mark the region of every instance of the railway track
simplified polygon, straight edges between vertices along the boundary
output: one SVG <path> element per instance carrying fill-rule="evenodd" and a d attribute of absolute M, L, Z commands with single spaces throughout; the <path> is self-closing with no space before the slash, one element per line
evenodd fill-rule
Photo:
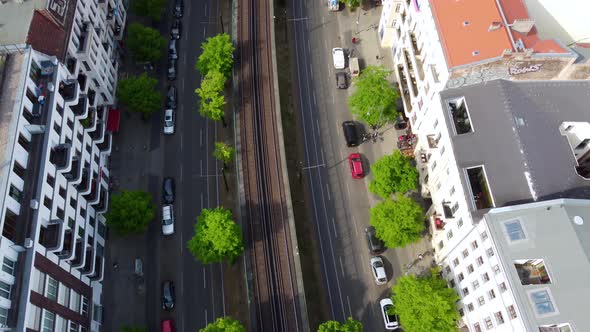
<path fill-rule="evenodd" d="M 302 331 L 298 302 L 296 283 L 287 208 L 288 204 L 282 166 L 276 107 L 273 65 L 272 40 L 273 17 L 270 0 L 240 0 L 238 7 L 238 20 L 239 78 L 241 102 L 241 129 L 242 163 L 247 213 L 245 221 L 248 225 L 246 237 L 253 280 L 252 331 Z"/>

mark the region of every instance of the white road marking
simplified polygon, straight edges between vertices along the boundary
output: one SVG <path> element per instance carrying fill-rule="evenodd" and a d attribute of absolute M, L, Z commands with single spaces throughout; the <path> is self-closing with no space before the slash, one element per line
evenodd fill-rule
<path fill-rule="evenodd" d="M 203 144 L 203 132 L 201 128 L 200 133 L 200 145 L 202 148 Z"/>
<path fill-rule="evenodd" d="M 206 283 L 206 269 L 207 268 L 203 267 L 203 288 L 205 289 L 207 288 Z"/>
<path fill-rule="evenodd" d="M 316 96 L 315 95 L 315 91 L 312 92 L 312 93 L 314 104 L 315 105 L 317 106 Z"/>
<path fill-rule="evenodd" d="M 182 152 L 183 148 L 182 149 L 183 145 L 183 135 L 180 135 L 180 152 Z M 182 164 L 180 164 L 181 166 L 182 168 Z"/>
<path fill-rule="evenodd" d="M 327 182 L 326 185 L 326 189 L 328 197 L 329 202 L 331 200 L 331 196 L 329 186 Z"/>
<path fill-rule="evenodd" d="M 335 223 L 333 216 L 332 219 L 331 217 L 334 232 L 334 236 L 337 240 L 338 236 Z"/>
<path fill-rule="evenodd" d="M 223 317 L 227 316 L 226 315 L 225 304 L 224 285 L 224 280 L 223 267 L 222 263 L 219 264 L 220 268 L 221 276 L 221 281 L 222 299 Z"/>
<path fill-rule="evenodd" d="M 184 75 L 181 81 L 181 91 L 184 91 L 185 86 L 185 82 Z"/>
<path fill-rule="evenodd" d="M 204 12 L 207 13 L 207 9 L 208 7 L 206 2 L 205 4 L 205 8 Z"/>
<path fill-rule="evenodd" d="M 216 296 L 214 287 L 211 287 L 211 291 L 212 309 L 212 320 L 215 320 L 216 315 L 215 310 L 215 298 L 218 296 Z M 213 280 L 213 275 L 212 268 L 209 270 L 211 279 Z"/>
<path fill-rule="evenodd" d="M 350 191 L 348 182 L 346 182 L 346 187 L 349 198 L 350 198 L 351 191 L 350 193 Z"/>
<path fill-rule="evenodd" d="M 183 65 L 186 65 L 186 59 L 187 53 L 185 53 L 184 52 L 182 61 Z"/>
<path fill-rule="evenodd" d="M 320 133 L 320 128 L 319 121 L 316 117 L 316 125 L 318 133 L 319 136 Z"/>
<path fill-rule="evenodd" d="M 200 210 L 202 210 L 204 206 L 204 200 L 203 193 L 201 193 L 200 204 Z"/>
<path fill-rule="evenodd" d="M 205 316 L 205 325 L 207 325 L 209 323 L 208 318 L 208 316 L 207 309 L 204 310 Z"/>
<path fill-rule="evenodd" d="M 347 301 L 349 312 L 350 313 L 349 317 L 353 317 L 350 303 L 350 300 L 347 294 Z"/>
<path fill-rule="evenodd" d="M 202 177 L 203 175 L 203 161 L 201 158 L 200 163 L 200 173 Z"/>
<path fill-rule="evenodd" d="M 203 38 L 205 38 L 206 34 L 206 26 L 204 26 L 203 29 Z"/>
<path fill-rule="evenodd" d="M 341 271 L 343 277 L 344 279 L 345 275 L 342 261 L 341 257 L 339 257 L 339 259 L 339 260 Z"/>

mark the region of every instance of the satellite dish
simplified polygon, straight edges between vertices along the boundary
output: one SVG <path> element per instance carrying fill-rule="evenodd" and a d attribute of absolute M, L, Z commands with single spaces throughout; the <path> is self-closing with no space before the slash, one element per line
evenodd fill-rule
<path fill-rule="evenodd" d="M 584 221 L 582 217 L 580 216 L 574 216 L 573 218 L 573 222 L 577 225 L 583 225 Z"/>

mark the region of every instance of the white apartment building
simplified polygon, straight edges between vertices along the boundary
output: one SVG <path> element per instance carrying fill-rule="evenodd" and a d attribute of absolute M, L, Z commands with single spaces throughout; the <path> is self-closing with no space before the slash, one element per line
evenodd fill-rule
<path fill-rule="evenodd" d="M 590 279 L 589 246 L 589 234 L 590 200 L 557 199 L 493 209 L 486 213 L 480 222 L 470 230 L 460 245 L 449 254 L 453 256 L 452 263 L 443 265 L 443 276 L 462 297 L 459 303 L 462 323 L 472 331 L 503 331 L 560 332 L 587 331 L 590 326 L 590 319 L 586 309 L 590 301 L 590 285 L 586 282 Z"/>
<path fill-rule="evenodd" d="M 107 128 L 109 108 L 114 102 L 118 66 L 117 41 L 122 35 L 126 12 L 120 1 L 58 0 L 8 1 L 0 2 L 0 168 L 0 259 L 2 263 L 0 274 L 0 331 L 99 331 L 102 318 L 101 302 L 106 228 L 104 214 L 108 208 L 109 187 L 108 157 L 111 151 L 112 138 Z"/>

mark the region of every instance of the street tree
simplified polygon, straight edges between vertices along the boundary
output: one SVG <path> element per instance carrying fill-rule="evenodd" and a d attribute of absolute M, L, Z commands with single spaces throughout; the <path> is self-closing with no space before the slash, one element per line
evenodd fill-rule
<path fill-rule="evenodd" d="M 226 126 L 224 114 L 225 98 L 223 94 L 225 79 L 219 71 L 215 70 L 210 70 L 201 82 L 200 87 L 195 90 L 200 99 L 200 104 L 199 111 L 200 115 L 214 121 L 222 121 L 224 127 Z"/>
<path fill-rule="evenodd" d="M 424 229 L 424 214 L 421 206 L 412 199 L 399 194 L 395 200 L 387 199 L 377 204 L 370 209 L 370 224 L 375 227 L 376 233 L 378 238 L 382 239 L 389 248 L 403 247 L 411 243 L 418 241 Z"/>
<path fill-rule="evenodd" d="M 137 14 L 151 19 L 157 22 L 161 20 L 164 9 L 166 4 L 166 0 L 133 0 L 131 2 L 133 11 Z"/>
<path fill-rule="evenodd" d="M 126 326 L 122 328 L 121 327 L 120 332 L 148 332 L 147 328 L 139 327 L 131 326 L 133 327 L 127 326 Z"/>
<path fill-rule="evenodd" d="M 213 156 L 218 160 L 222 162 L 226 167 L 228 163 L 233 160 L 234 155 L 235 153 L 235 149 L 227 144 L 223 142 L 216 142 L 215 145 L 215 149 L 213 153 Z"/>
<path fill-rule="evenodd" d="M 202 329 L 198 332 L 245 332 L 246 330 L 242 324 L 238 321 L 230 317 L 225 317 L 223 318 L 219 318 L 214 322 L 208 324 L 205 328 Z"/>
<path fill-rule="evenodd" d="M 198 217 L 195 226 L 195 235 L 187 242 L 187 247 L 196 259 L 205 264 L 212 263 L 221 262 L 226 259 L 232 262 L 241 255 L 244 249 L 242 236 L 240 228 L 234 221 L 230 210 L 224 208 L 218 207 L 213 209 L 203 209 L 201 213 Z"/>
<path fill-rule="evenodd" d="M 111 196 L 110 209 L 106 215 L 107 225 L 117 233 L 121 235 L 125 235 L 135 233 L 141 233 L 146 231 L 149 223 L 152 221 L 155 215 L 155 207 L 150 194 L 144 191 L 122 191 L 122 192 Z"/>
<path fill-rule="evenodd" d="M 143 74 L 137 77 L 131 77 L 120 80 L 117 89 L 117 94 L 119 101 L 125 105 L 131 112 L 139 113 L 145 117 L 160 109 L 162 102 L 162 96 L 160 92 L 156 87 L 157 83 L 156 79 L 149 77 L 145 72 Z"/>
<path fill-rule="evenodd" d="M 231 74 L 233 66 L 233 56 L 234 48 L 229 35 L 225 33 L 222 33 L 209 38 L 201 45 L 202 53 L 199 57 L 195 67 L 204 77 L 211 71 L 217 71 L 221 73 L 225 79 L 229 78 Z"/>
<path fill-rule="evenodd" d="M 126 42 L 129 49 L 135 61 L 140 63 L 157 61 L 161 59 L 166 42 L 165 38 L 160 33 L 158 30 L 144 26 L 138 23 L 131 23 L 128 28 L 128 34 Z"/>
<path fill-rule="evenodd" d="M 322 323 L 318 328 L 317 332 L 363 332 L 363 326 L 361 322 L 354 320 L 350 317 L 343 323 L 336 321 L 332 320 Z"/>
<path fill-rule="evenodd" d="M 361 5 L 361 0 L 340 0 L 341 3 L 343 3 L 349 8 L 353 10 L 357 8 Z"/>
<path fill-rule="evenodd" d="M 397 115 L 396 105 L 399 98 L 399 93 L 390 83 L 386 78 L 391 72 L 383 66 L 367 66 L 358 77 L 354 78 L 356 89 L 349 98 L 348 103 L 351 111 L 357 118 L 371 126 L 380 126 L 390 121 L 394 121 Z"/>
<path fill-rule="evenodd" d="M 395 150 L 391 155 L 384 156 L 371 166 L 371 171 L 373 174 L 373 178 L 368 187 L 369 191 L 384 198 L 388 198 L 394 193 L 404 193 L 417 189 L 418 177 L 418 173 L 416 169 L 412 164 L 410 159 L 402 155 L 399 150 Z"/>
<path fill-rule="evenodd" d="M 446 281 L 440 278 L 438 272 L 435 268 L 428 276 L 419 278 L 413 275 L 408 275 L 397 278 L 396 285 L 392 287 L 393 293 L 392 299 L 395 305 L 394 309 L 400 320 L 403 324 L 405 331 L 420 332 L 428 332 L 432 331 L 445 332 L 457 331 L 456 322 L 459 318 L 459 314 L 456 307 L 456 302 L 460 298 L 453 289 L 447 287 Z"/>

